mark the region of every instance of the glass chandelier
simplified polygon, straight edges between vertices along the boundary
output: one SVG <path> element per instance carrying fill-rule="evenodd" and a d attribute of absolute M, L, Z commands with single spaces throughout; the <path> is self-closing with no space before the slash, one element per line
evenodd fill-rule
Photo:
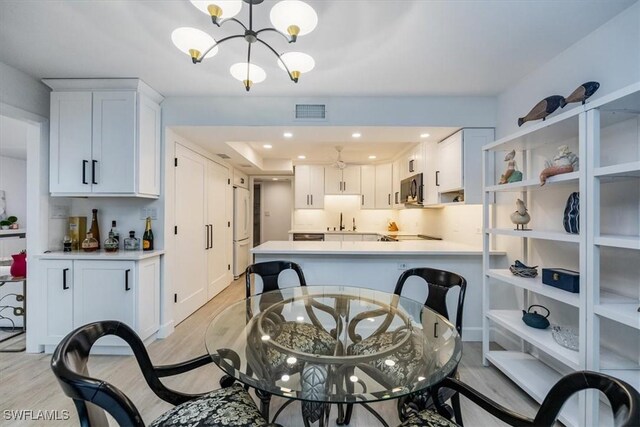
<path fill-rule="evenodd" d="M 251 63 L 251 55 L 252 45 L 257 42 L 263 45 L 276 56 L 279 67 L 285 71 L 293 82 L 297 83 L 302 73 L 310 72 L 316 64 L 310 55 L 300 52 L 288 52 L 281 55 L 269 44 L 260 38 L 260 34 L 264 32 L 275 32 L 281 35 L 290 43 L 295 43 L 298 37 L 310 33 L 316 27 L 318 20 L 317 15 L 312 7 L 300 0 L 283 0 L 274 5 L 270 13 L 270 19 L 273 27 L 265 28 L 255 31 L 253 27 L 253 6 L 262 3 L 264 0 L 190 0 L 194 6 L 211 17 L 212 23 L 219 27 L 227 22 L 231 21 L 241 26 L 245 30 L 240 34 L 236 34 L 216 40 L 204 31 L 189 27 L 178 28 L 172 32 L 172 41 L 178 49 L 190 56 L 193 64 L 197 64 L 216 55 L 219 45 L 232 39 L 243 38 L 248 44 L 246 62 L 235 63 L 230 68 L 230 72 L 233 77 L 242 82 L 248 92 L 252 85 L 264 81 L 266 77 L 266 72 L 256 64 Z M 249 26 L 246 25 L 234 17 L 240 12 L 243 2 L 249 4 Z"/>

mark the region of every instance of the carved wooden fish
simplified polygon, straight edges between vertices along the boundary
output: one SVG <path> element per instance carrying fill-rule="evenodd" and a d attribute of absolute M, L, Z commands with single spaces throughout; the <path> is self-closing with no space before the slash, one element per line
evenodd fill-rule
<path fill-rule="evenodd" d="M 545 120 L 545 118 L 559 108 L 560 104 L 564 99 L 562 96 L 557 95 L 553 95 L 544 99 L 534 106 L 529 113 L 525 116 L 518 119 L 518 126 L 522 126 L 522 124 L 528 121 L 536 120 L 540 119 Z"/>
<path fill-rule="evenodd" d="M 560 103 L 561 108 L 564 108 L 568 103 L 581 102 L 582 104 L 599 89 L 600 85 L 599 83 L 594 81 L 590 81 L 583 84 L 577 88 L 567 97 Z"/>

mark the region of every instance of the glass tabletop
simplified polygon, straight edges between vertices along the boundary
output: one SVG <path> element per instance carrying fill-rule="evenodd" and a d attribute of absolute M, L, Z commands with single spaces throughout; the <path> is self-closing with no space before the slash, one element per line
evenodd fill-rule
<path fill-rule="evenodd" d="M 205 341 L 207 349 L 216 364 L 226 373 L 243 383 L 274 395 L 309 401 L 332 403 L 367 402 L 395 398 L 424 389 L 440 381 L 454 370 L 460 360 L 462 352 L 461 340 L 454 326 L 445 318 L 416 301 L 389 293 L 364 288 L 313 285 L 289 288 L 256 295 L 228 306 L 213 319 L 206 332 Z"/>

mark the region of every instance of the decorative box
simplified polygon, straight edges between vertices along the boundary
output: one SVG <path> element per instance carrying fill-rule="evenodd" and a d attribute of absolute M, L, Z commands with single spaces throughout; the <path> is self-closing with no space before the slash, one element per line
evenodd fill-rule
<path fill-rule="evenodd" d="M 559 268 L 542 268 L 542 283 L 548 285 L 573 293 L 579 293 L 579 283 L 580 277 L 578 272 Z"/>

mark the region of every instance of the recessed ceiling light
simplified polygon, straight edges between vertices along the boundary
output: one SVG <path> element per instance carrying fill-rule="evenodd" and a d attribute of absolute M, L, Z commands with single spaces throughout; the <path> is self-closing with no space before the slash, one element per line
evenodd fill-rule
<path fill-rule="evenodd" d="M 306 156 L 304 155 L 300 155 L 299 154 L 298 159 L 306 159 Z"/>
<path fill-rule="evenodd" d="M 272 178 L 273 181 L 278 181 L 278 178 Z"/>
<path fill-rule="evenodd" d="M 360 134 L 362 133 L 356 132 L 352 134 L 352 137 L 355 138 L 359 138 L 363 135 Z"/>
<path fill-rule="evenodd" d="M 376 156 L 374 155 L 371 155 L 367 158 L 374 160 L 372 159 L 376 159 Z"/>
<path fill-rule="evenodd" d="M 267 149 L 271 149 L 272 147 L 273 146 L 269 144 L 265 144 L 264 146 L 263 144 L 263 148 Z"/>
<path fill-rule="evenodd" d="M 431 135 L 428 133 L 422 133 L 420 136 L 420 138 L 427 138 Z"/>
<path fill-rule="evenodd" d="M 285 138 L 289 138 L 293 137 L 293 134 L 290 132 L 284 132 L 283 135 Z"/>

